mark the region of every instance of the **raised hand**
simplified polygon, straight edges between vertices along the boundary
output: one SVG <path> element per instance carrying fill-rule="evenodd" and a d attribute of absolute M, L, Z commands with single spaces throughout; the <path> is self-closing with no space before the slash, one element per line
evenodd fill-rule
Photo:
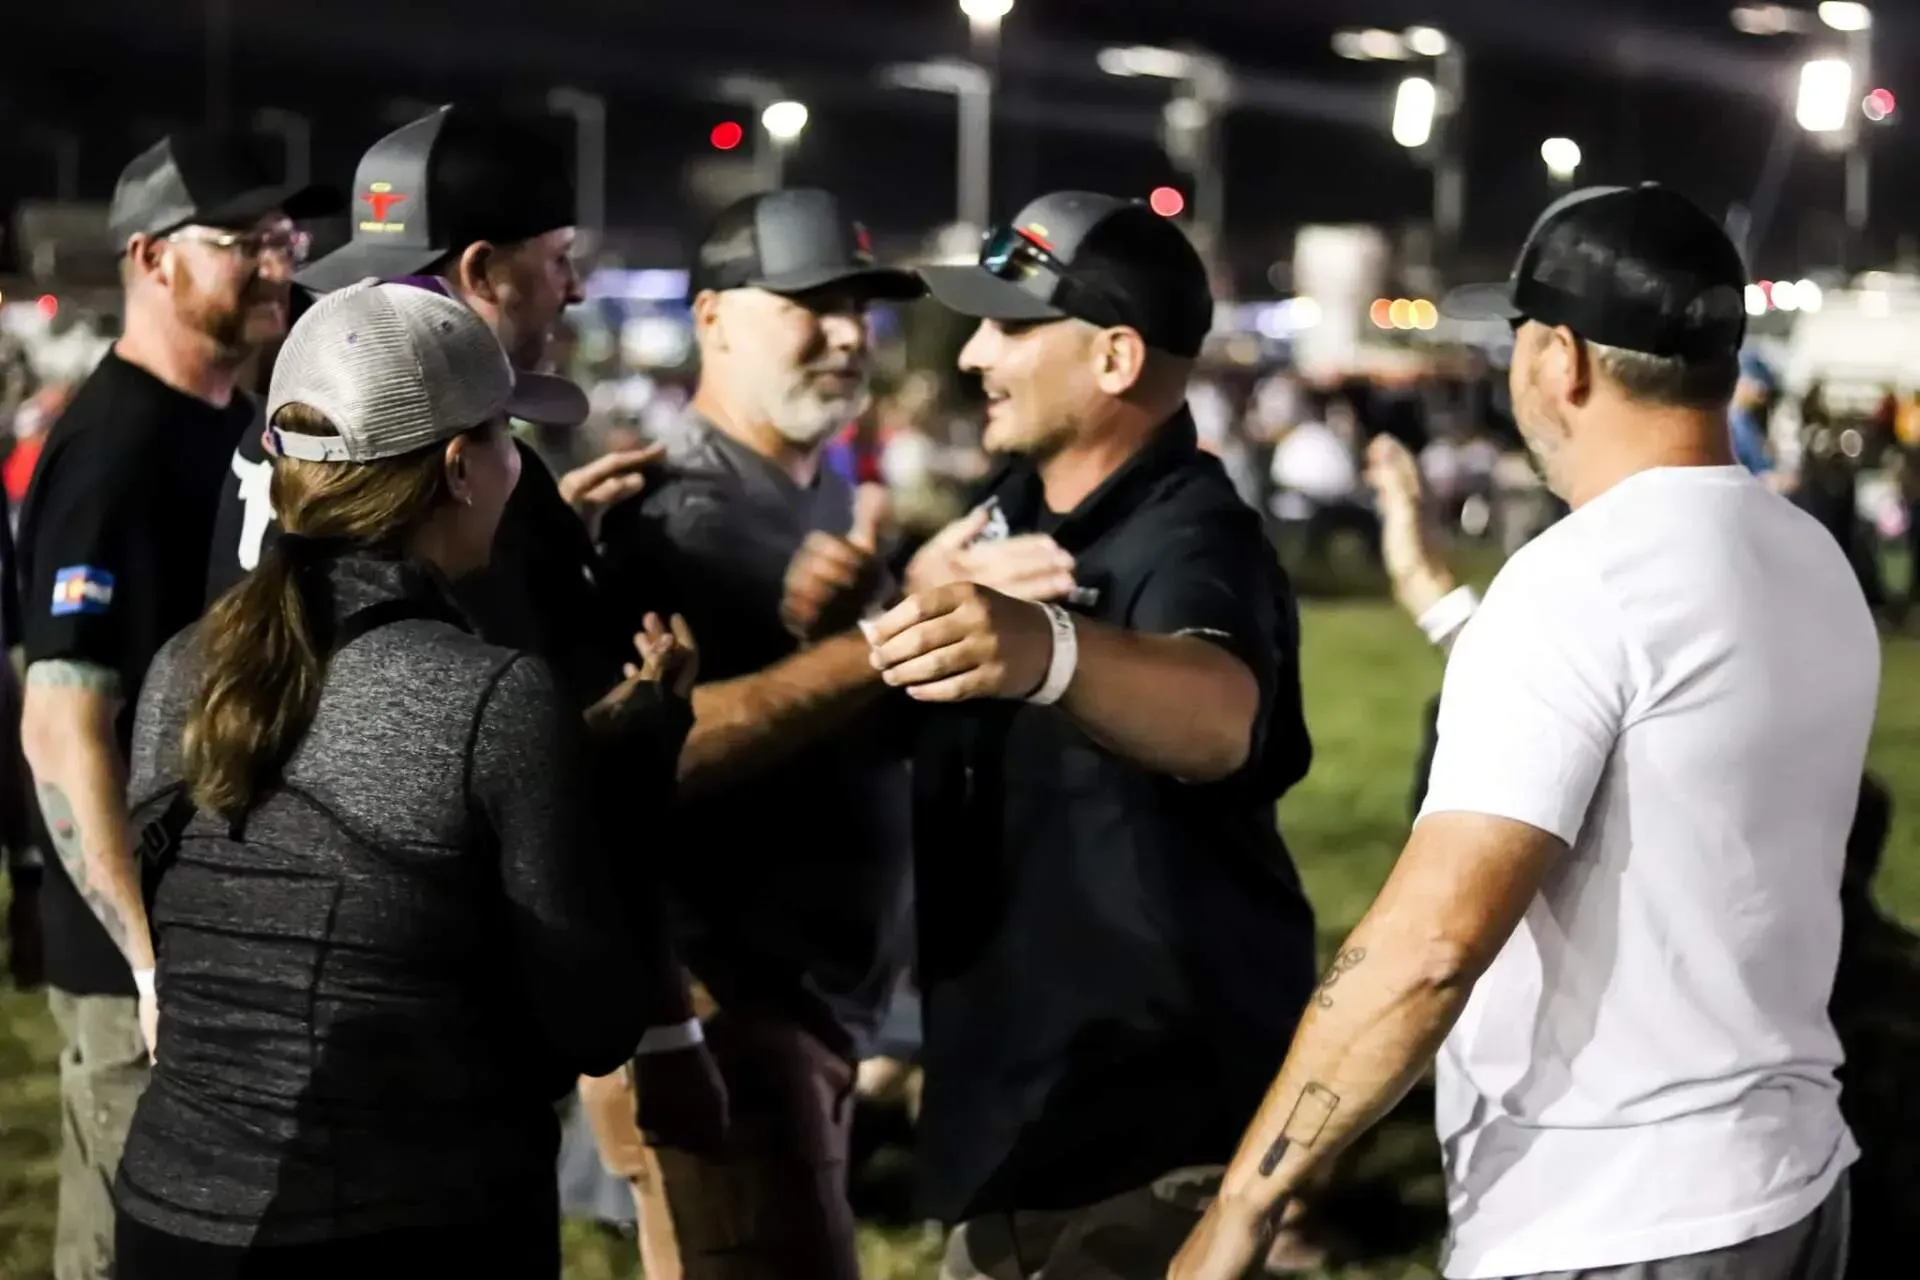
<path fill-rule="evenodd" d="M 681 615 L 675 613 L 668 624 L 663 624 L 657 613 L 648 613 L 643 620 L 643 631 L 633 638 L 641 661 L 638 667 L 629 664 L 626 670 L 629 677 L 661 685 L 683 699 L 689 697 L 697 680 L 699 660 L 698 646 L 689 625 Z"/>
<path fill-rule="evenodd" d="M 849 629 L 883 593 L 888 585 L 885 568 L 877 553 L 880 537 L 890 511 L 890 502 L 884 486 L 864 483 L 855 493 L 852 525 L 844 537 L 817 531 L 809 534 L 788 565 L 784 581 L 780 614 L 783 626 L 799 640 L 808 641 Z"/>
<path fill-rule="evenodd" d="M 1455 581 L 1433 539 L 1423 508 L 1423 486 L 1417 462 L 1401 441 L 1384 434 L 1374 437 L 1367 447 L 1365 478 L 1375 494 L 1382 530 L 1382 555 L 1397 602 L 1417 619 L 1455 587 Z"/>
<path fill-rule="evenodd" d="M 658 461 L 665 453 L 665 445 L 653 444 L 642 448 L 612 452 L 567 473 L 558 480 L 560 494 L 586 524 L 590 535 L 597 540 L 600 521 L 606 511 L 622 500 L 641 492 L 645 486 L 644 470 Z"/>

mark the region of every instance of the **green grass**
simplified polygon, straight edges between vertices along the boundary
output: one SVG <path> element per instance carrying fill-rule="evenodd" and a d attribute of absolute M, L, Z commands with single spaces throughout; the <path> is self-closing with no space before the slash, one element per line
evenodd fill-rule
<path fill-rule="evenodd" d="M 1313 775 L 1281 805 L 1281 819 L 1320 918 L 1322 945 L 1330 947 L 1359 916 L 1388 871 L 1404 837 L 1421 707 L 1441 681 L 1441 663 L 1410 625 L 1381 603 L 1324 604 L 1306 611 L 1304 665 L 1308 712 L 1317 747 Z M 0 1280 L 39 1280 L 48 1275 L 57 1128 L 53 1032 L 41 998 L 0 989 Z M 1437 1158 L 1430 1130 L 1431 1096 L 1419 1091 L 1350 1158 L 1329 1201 L 1329 1221 L 1355 1244 L 1352 1261 L 1333 1274 L 1344 1280 L 1391 1280 L 1432 1275 L 1431 1257 L 1443 1217 Z M 1878 889 L 1881 905 L 1910 928 L 1920 926 L 1920 693 L 1920 642 L 1891 640 L 1886 649 L 1881 713 L 1871 759 L 1895 796 L 1894 824 Z M 879 1280 L 932 1276 L 938 1243 L 916 1227 L 872 1228 L 861 1241 L 866 1276 Z M 631 1241 L 576 1223 L 567 1229 L 567 1275 L 584 1280 L 635 1276 Z"/>

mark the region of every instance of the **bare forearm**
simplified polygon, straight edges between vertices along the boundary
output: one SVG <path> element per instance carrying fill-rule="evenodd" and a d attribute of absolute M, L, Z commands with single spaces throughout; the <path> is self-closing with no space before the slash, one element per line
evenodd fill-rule
<path fill-rule="evenodd" d="M 52 849 L 81 895 L 133 968 L 152 968 L 154 961 L 125 799 L 125 767 L 114 738 L 113 719 L 117 701 L 94 668 L 65 663 L 45 663 L 29 669 L 23 719 L 23 740 Z"/>
<path fill-rule="evenodd" d="M 1153 771 L 1196 782 L 1219 780 L 1239 770 L 1249 755 L 1259 700 L 1258 684 L 1243 663 L 1223 649 L 1199 637 L 1141 634 L 1078 619 L 1079 665 L 1061 705 L 1097 742 Z"/>
<path fill-rule="evenodd" d="M 1447 948 L 1410 946 L 1387 929 L 1363 923 L 1348 939 L 1307 1006 L 1287 1059 L 1239 1149 L 1222 1184 L 1222 1196 L 1264 1214 L 1310 1179 L 1313 1173 L 1387 1113 L 1422 1076 L 1465 1003 L 1472 986 Z"/>
<path fill-rule="evenodd" d="M 692 793 L 710 789 L 775 762 L 831 730 L 874 699 L 885 688 L 870 660 L 870 645 L 856 631 L 825 640 L 753 675 L 696 687 L 693 694 L 694 723 L 680 756 L 679 777 L 683 792 Z"/>

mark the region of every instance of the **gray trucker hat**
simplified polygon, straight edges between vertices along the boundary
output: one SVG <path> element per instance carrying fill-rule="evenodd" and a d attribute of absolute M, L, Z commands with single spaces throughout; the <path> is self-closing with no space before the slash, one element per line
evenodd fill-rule
<path fill-rule="evenodd" d="M 491 330 L 466 305 L 430 290 L 369 280 L 325 295 L 292 327 L 273 371 L 267 409 L 267 445 L 274 455 L 313 461 L 362 463 L 403 455 L 452 438 L 501 416 L 549 426 L 574 426 L 586 418 L 588 406 L 584 392 L 565 378 L 514 370 Z M 272 424 L 281 407 L 301 403 L 323 414 L 338 429 L 338 436 L 316 436 L 284 431 Z"/>

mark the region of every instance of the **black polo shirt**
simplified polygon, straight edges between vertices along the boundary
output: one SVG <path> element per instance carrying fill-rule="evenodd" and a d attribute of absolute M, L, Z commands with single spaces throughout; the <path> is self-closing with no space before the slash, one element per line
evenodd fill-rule
<path fill-rule="evenodd" d="M 503 514 L 488 568 L 453 585 L 455 600 L 489 642 L 538 654 L 550 664 L 577 704 L 585 708 L 621 680 L 623 663 L 634 660 L 630 636 L 639 629 L 638 612 L 601 590 L 599 555 L 578 516 L 561 496 L 555 476 L 531 446 L 520 440 L 521 476 Z M 216 597 L 244 577 L 279 531 L 270 508 L 268 481 L 272 467 L 256 428 L 245 432 L 230 462 L 220 501 L 218 527 L 208 567 L 209 598 Z"/>
<path fill-rule="evenodd" d="M 1191 419 L 1183 412 L 1072 513 L 1048 513 L 1034 468 L 1016 461 L 988 483 L 992 535 L 1047 531 L 1076 558 L 1080 613 L 1137 632 L 1198 635 L 1238 655 L 1258 679 L 1262 698 L 1252 760 L 1235 778 L 1194 786 L 1148 771 L 1095 744 L 1061 708 L 985 701 L 925 717 L 914 762 L 916 873 L 927 1078 L 917 1142 L 929 1215 L 954 1223 L 988 1212 L 1082 1207 L 1188 1165 L 1226 1162 L 1282 1059 L 1314 980 L 1313 917 L 1275 823 L 1275 801 L 1307 772 L 1311 751 L 1301 707 L 1296 604 L 1255 512 L 1239 499 L 1218 461 L 1198 448 Z"/>
<path fill-rule="evenodd" d="M 206 576 L 221 488 L 238 438 L 255 415 L 255 406 L 242 394 L 223 409 L 186 394 L 109 351 L 52 428 L 23 506 L 20 537 L 23 642 L 27 664 L 56 658 L 80 661 L 116 670 L 124 700 L 116 727 L 120 748 L 127 749 L 140 690 L 151 661 L 166 640 L 198 619 L 206 602 Z M 48 857 L 42 898 L 48 981 L 71 994 L 135 995 L 128 965 L 75 889 L 57 859 Z"/>
<path fill-rule="evenodd" d="M 762 773 L 682 804 L 679 819 L 688 853 L 671 871 L 681 922 L 682 954 L 721 1006 L 750 1007 L 791 1017 L 831 1046 L 855 1056 L 866 1052 L 908 950 L 910 841 L 906 771 L 894 735 L 884 731 L 885 705 L 874 711 Z M 845 534 L 852 521 L 852 488 L 825 466 L 811 485 L 800 486 L 786 472 L 690 412 L 663 436 L 668 458 L 641 495 L 608 512 L 603 525 L 604 553 L 622 594 L 646 599 L 650 608 L 685 615 L 699 643 L 701 681 L 720 681 L 759 672 L 797 651 L 778 616 L 786 567 L 810 531 Z"/>

